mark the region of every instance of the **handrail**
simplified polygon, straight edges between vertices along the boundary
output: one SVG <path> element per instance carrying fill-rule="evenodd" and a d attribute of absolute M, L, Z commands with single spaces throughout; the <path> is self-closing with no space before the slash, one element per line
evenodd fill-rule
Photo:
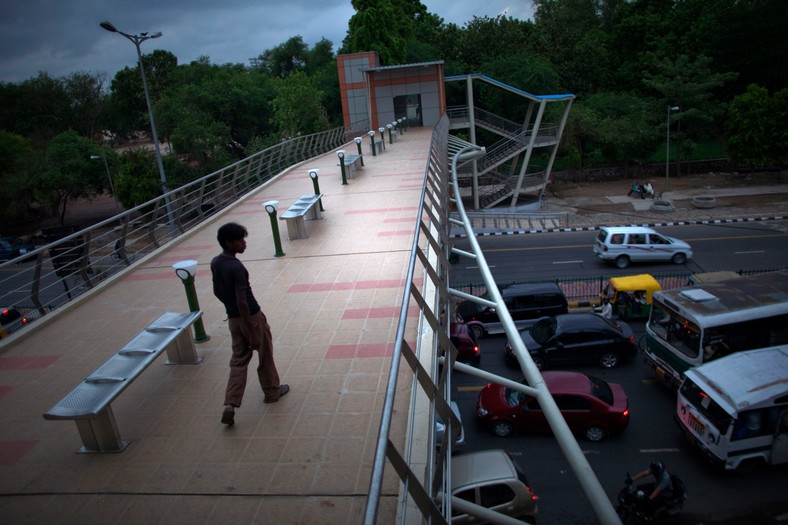
<path fill-rule="evenodd" d="M 286 140 L 135 207 L 84 229 L 70 228 L 43 229 L 51 234 L 46 244 L 14 259 L 0 263 L 0 305 L 17 308 L 31 321 L 46 315 L 91 289 L 99 282 L 125 269 L 137 260 L 199 224 L 207 217 L 216 213 L 293 165 L 336 148 L 366 132 L 365 123 L 352 129 L 342 127 Z M 175 229 L 171 228 L 166 205 L 170 201 Z M 32 257 L 35 261 L 32 265 L 27 263 Z"/>
<path fill-rule="evenodd" d="M 449 254 L 470 258 L 479 266 L 483 278 L 528 384 L 519 386 L 523 391 L 535 393 L 557 440 L 580 482 L 599 520 L 605 524 L 620 524 L 620 520 L 561 414 L 523 343 L 495 283 L 467 216 L 460 196 L 457 175 L 458 165 L 486 154 L 483 148 L 469 144 L 454 151 L 451 158 L 451 182 L 445 161 L 448 144 L 448 115 L 444 116 L 434 129 L 429 160 L 417 215 L 419 219 L 413 240 L 407 275 L 408 290 L 403 297 L 372 469 L 364 518 L 365 525 L 375 524 L 381 497 L 385 460 L 388 459 L 403 483 L 399 505 L 398 523 L 416 522 L 407 515 L 414 504 L 423 520 L 430 523 L 447 523 L 451 517 L 452 498 L 448 496 L 451 478 L 450 441 L 446 442 L 445 436 L 451 436 L 451 419 L 443 415 L 451 395 L 451 369 L 487 377 L 491 374 L 455 362 L 458 351 L 446 336 L 452 317 L 451 296 L 464 296 L 463 292 L 449 288 Z M 403 359 L 414 375 L 411 397 L 411 407 L 418 402 L 416 397 L 428 397 L 431 405 L 429 425 L 433 429 L 436 410 L 449 422 L 441 449 L 435 453 L 432 440 L 428 440 L 423 470 L 407 459 L 415 455 L 413 440 L 407 438 L 403 452 L 395 446 L 390 436 L 398 378 Z M 420 348 L 426 344 L 423 331 L 415 350 L 404 340 L 410 304 L 415 299 L 422 313 L 420 318 L 435 334 L 434 348 Z M 450 249 L 447 234 L 452 225 L 462 226 L 472 247 L 470 251 Z M 497 520 L 482 508 L 474 509 L 475 505 L 466 505 L 465 512 L 484 517 L 491 522 L 506 522 L 506 517 Z M 413 283 L 419 262 L 426 277 L 422 291 Z M 427 370 L 418 358 L 419 354 L 428 352 L 435 357 Z M 460 219 L 449 218 L 451 207 L 455 207 Z M 429 305 L 427 296 L 435 297 Z M 440 148 L 444 153 L 435 155 Z"/>

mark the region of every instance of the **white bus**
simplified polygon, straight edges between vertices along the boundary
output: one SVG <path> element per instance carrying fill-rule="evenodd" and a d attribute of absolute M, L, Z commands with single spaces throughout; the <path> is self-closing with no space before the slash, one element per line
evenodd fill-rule
<path fill-rule="evenodd" d="M 761 464 L 788 464 L 788 345 L 734 354 L 687 371 L 677 397 L 676 420 L 688 439 L 714 463 L 730 470 L 734 469 L 747 470 Z"/>
<path fill-rule="evenodd" d="M 767 347 L 788 344 L 788 271 L 783 270 L 671 290 L 655 291 L 650 316 L 646 327 L 644 359 L 657 378 L 674 391 L 678 389 L 686 370 L 704 363 L 733 353 Z"/>

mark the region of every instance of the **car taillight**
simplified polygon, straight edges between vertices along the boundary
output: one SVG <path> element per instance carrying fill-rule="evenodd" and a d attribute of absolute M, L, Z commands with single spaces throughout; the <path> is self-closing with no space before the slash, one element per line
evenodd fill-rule
<path fill-rule="evenodd" d="M 476 354 L 480 353 L 479 352 L 479 347 L 475 345 L 474 345 L 473 349 L 473 353 Z"/>
<path fill-rule="evenodd" d="M 633 335 L 632 334 L 629 338 L 629 342 L 634 345 L 635 343 L 635 336 Z"/>
<path fill-rule="evenodd" d="M 533 491 L 529 485 L 525 485 L 531 497 L 532 501 L 536 501 L 538 498 Z"/>
<path fill-rule="evenodd" d="M 622 414 L 622 418 L 625 419 L 629 418 L 629 410 L 627 409 L 625 409 Z"/>
<path fill-rule="evenodd" d="M 24 318 L 24 316 L 21 320 L 22 324 L 26 324 L 28 322 L 27 318 Z"/>

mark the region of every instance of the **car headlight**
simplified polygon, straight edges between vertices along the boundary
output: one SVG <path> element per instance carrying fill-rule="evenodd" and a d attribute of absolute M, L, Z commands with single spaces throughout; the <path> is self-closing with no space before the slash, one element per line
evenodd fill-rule
<path fill-rule="evenodd" d="M 477 411 L 477 415 L 483 417 L 487 415 L 488 413 L 488 411 L 484 408 L 480 407 Z"/>

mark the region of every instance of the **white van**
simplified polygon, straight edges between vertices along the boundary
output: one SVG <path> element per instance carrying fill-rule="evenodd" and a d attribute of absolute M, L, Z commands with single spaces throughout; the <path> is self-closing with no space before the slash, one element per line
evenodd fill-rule
<path fill-rule="evenodd" d="M 681 240 L 663 235 L 650 228 L 634 226 L 630 227 L 601 227 L 593 248 L 597 257 L 604 261 L 613 262 L 619 268 L 626 268 L 631 262 L 650 261 L 648 262 L 668 261 L 678 264 L 683 264 L 692 257 L 692 251 L 690 245 Z"/>
<path fill-rule="evenodd" d="M 688 440 L 703 452 L 713 463 L 724 466 L 727 470 L 748 470 L 762 464 L 788 464 L 788 346 L 784 345 L 736 353 L 687 370 L 677 398 L 676 419 Z"/>

